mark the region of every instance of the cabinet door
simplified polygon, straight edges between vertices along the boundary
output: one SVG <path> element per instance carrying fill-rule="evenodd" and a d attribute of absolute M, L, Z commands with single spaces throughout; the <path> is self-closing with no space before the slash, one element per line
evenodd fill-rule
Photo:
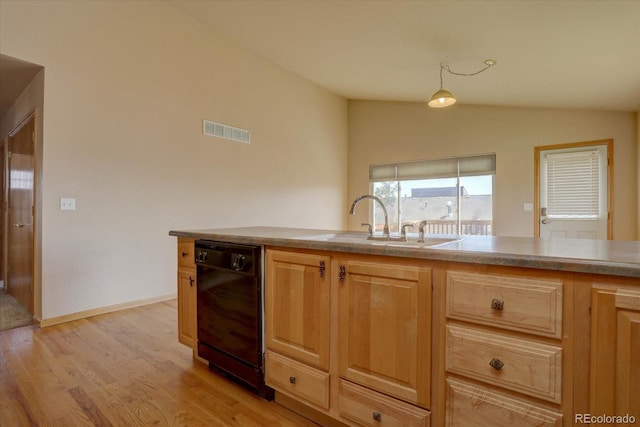
<path fill-rule="evenodd" d="M 196 300 L 197 296 L 196 271 L 194 268 L 185 268 L 183 267 L 178 269 L 178 336 L 179 342 L 194 349 L 196 348 L 197 340 L 197 333 Z"/>
<path fill-rule="evenodd" d="M 269 349 L 327 371 L 329 367 L 330 307 L 330 258 L 322 255 L 302 253 L 268 250 L 266 272 L 266 308 L 265 325 L 266 345 Z"/>
<path fill-rule="evenodd" d="M 408 265 L 349 261 L 343 264 L 346 273 L 339 283 L 339 368 L 341 377 L 393 396 L 428 408 L 430 403 L 431 269 Z"/>
<path fill-rule="evenodd" d="M 630 415 L 640 420 L 640 290 L 594 288 L 592 294 L 591 388 L 590 399 L 590 413 L 598 415 L 603 414 L 619 416 Z"/>

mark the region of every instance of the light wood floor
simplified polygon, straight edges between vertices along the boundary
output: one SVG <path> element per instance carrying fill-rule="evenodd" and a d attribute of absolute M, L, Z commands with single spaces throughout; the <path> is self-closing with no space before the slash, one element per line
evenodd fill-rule
<path fill-rule="evenodd" d="M 274 402 L 267 402 L 208 370 L 206 366 L 192 359 L 191 350 L 177 343 L 177 322 L 176 301 L 171 301 L 80 320 L 41 329 L 29 326 L 0 332 L 0 426 L 168 426 L 317 426 Z"/>

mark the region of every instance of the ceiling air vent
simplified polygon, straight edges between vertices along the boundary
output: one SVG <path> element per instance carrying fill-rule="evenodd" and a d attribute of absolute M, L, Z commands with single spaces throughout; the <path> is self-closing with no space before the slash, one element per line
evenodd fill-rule
<path fill-rule="evenodd" d="M 203 120 L 203 134 L 205 135 L 212 136 L 248 144 L 250 143 L 250 131 L 226 125 L 206 120 Z"/>

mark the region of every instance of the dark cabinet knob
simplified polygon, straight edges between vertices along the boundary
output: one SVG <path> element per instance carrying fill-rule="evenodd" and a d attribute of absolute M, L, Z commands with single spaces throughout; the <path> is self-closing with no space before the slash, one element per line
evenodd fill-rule
<path fill-rule="evenodd" d="M 186 257 L 188 254 L 188 252 L 182 252 L 181 255 L 182 257 Z"/>
<path fill-rule="evenodd" d="M 491 309 L 498 311 L 502 311 L 504 307 L 504 301 L 499 299 L 492 299 L 491 305 Z"/>
<path fill-rule="evenodd" d="M 501 360 L 497 358 L 493 358 L 489 363 L 489 365 L 493 368 L 498 371 L 501 370 L 504 365 L 504 364 Z"/>
<path fill-rule="evenodd" d="M 194 280 L 190 275 L 189 280 L 191 288 L 194 284 Z"/>
<path fill-rule="evenodd" d="M 377 412 L 373 412 L 373 419 L 376 421 L 381 421 L 381 413 Z"/>
<path fill-rule="evenodd" d="M 294 376 L 290 376 L 289 378 L 289 382 L 292 384 L 296 384 L 296 377 Z"/>

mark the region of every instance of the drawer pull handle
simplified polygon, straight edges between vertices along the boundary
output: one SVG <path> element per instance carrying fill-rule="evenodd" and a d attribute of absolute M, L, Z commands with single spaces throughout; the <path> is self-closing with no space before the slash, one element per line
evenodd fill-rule
<path fill-rule="evenodd" d="M 319 266 L 319 271 L 320 277 L 324 277 L 325 275 L 326 268 L 325 261 L 320 261 Z"/>
<path fill-rule="evenodd" d="M 186 252 L 182 252 L 181 255 L 183 257 L 185 257 L 189 254 Z"/>
<path fill-rule="evenodd" d="M 190 276 L 189 275 L 189 280 L 191 288 L 194 284 L 194 279 Z"/>
<path fill-rule="evenodd" d="M 493 368 L 498 371 L 501 370 L 504 365 L 504 363 L 500 360 L 497 358 L 493 358 L 489 363 L 489 365 Z"/>
<path fill-rule="evenodd" d="M 294 376 L 290 376 L 289 378 L 289 382 L 292 384 L 296 384 L 296 377 Z"/>
<path fill-rule="evenodd" d="M 377 421 L 381 421 L 381 413 L 377 412 L 373 412 L 373 420 Z"/>
<path fill-rule="evenodd" d="M 504 307 L 504 301 L 499 299 L 492 299 L 491 305 L 491 309 L 499 311 L 502 311 Z"/>
<path fill-rule="evenodd" d="M 346 274 L 346 268 L 344 265 L 340 265 L 339 268 L 339 282 L 344 282 Z"/>

